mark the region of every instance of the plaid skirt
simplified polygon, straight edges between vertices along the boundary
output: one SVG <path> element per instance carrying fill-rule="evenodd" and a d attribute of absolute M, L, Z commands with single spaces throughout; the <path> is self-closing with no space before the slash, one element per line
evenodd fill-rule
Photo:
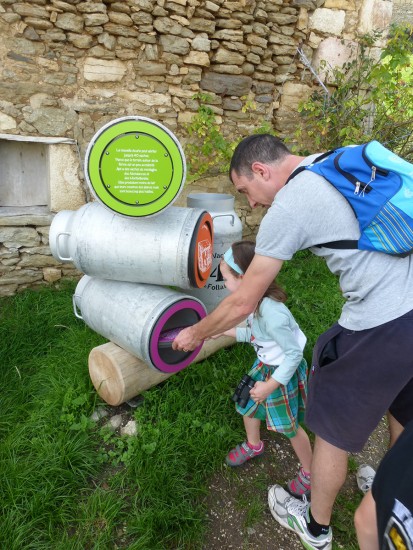
<path fill-rule="evenodd" d="M 307 382 L 308 368 L 305 359 L 302 360 L 297 369 L 287 385 L 282 385 L 269 395 L 265 402 L 261 404 L 257 404 L 250 398 L 245 408 L 241 408 L 236 404 L 236 410 L 244 416 L 257 418 L 263 421 L 266 420 L 267 429 L 281 433 L 290 438 L 294 437 L 297 433 L 299 425 L 303 422 L 306 402 L 307 398 Z M 256 359 L 251 369 L 248 374 L 256 381 L 267 381 L 278 367 L 266 365 Z"/>

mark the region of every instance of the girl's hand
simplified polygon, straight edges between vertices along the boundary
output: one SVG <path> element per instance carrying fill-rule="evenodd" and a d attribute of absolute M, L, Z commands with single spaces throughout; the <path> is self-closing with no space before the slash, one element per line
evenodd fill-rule
<path fill-rule="evenodd" d="M 250 391 L 250 395 L 256 403 L 260 403 L 264 402 L 267 398 L 274 390 L 278 388 L 280 384 L 272 378 L 265 382 L 257 381 L 254 386 Z"/>

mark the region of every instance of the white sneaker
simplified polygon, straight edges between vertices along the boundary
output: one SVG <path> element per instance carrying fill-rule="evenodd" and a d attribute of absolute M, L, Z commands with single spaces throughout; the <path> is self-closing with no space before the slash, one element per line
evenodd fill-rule
<path fill-rule="evenodd" d="M 268 502 L 271 514 L 277 522 L 284 527 L 296 533 L 300 538 L 302 545 L 308 550 L 332 550 L 332 531 L 330 527 L 327 534 L 316 537 L 309 532 L 307 522 L 309 518 L 308 509 L 309 511 L 309 504 L 304 496 L 304 501 L 293 497 L 279 485 L 275 485 L 269 488 L 268 497 Z"/>
<path fill-rule="evenodd" d="M 366 464 L 359 465 L 359 467 L 356 474 L 357 484 L 360 490 L 365 494 L 370 490 L 376 473 L 374 469 L 370 466 Z"/>

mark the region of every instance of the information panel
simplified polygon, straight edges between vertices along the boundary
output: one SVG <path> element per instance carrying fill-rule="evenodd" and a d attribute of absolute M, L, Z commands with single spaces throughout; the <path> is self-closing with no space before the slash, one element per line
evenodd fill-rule
<path fill-rule="evenodd" d="M 177 139 L 172 132 L 156 121 L 142 117 L 126 117 L 115 120 L 101 128 L 93 138 L 86 152 L 85 171 L 88 184 L 96 198 L 104 205 L 121 215 L 139 217 L 155 215 L 171 205 L 181 192 L 186 177 L 186 163 L 183 151 Z"/>

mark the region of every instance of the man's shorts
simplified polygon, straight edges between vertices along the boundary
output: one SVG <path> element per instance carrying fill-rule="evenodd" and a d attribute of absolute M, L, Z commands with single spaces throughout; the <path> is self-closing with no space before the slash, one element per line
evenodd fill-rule
<path fill-rule="evenodd" d="M 309 429 L 329 443 L 348 452 L 361 452 L 370 434 L 376 427 L 387 410 L 404 426 L 408 421 L 413 419 L 413 310 L 399 318 L 374 328 L 361 331 L 351 331 L 336 324 L 320 336 L 314 348 L 312 366 L 310 370 L 307 407 L 305 421 Z"/>

